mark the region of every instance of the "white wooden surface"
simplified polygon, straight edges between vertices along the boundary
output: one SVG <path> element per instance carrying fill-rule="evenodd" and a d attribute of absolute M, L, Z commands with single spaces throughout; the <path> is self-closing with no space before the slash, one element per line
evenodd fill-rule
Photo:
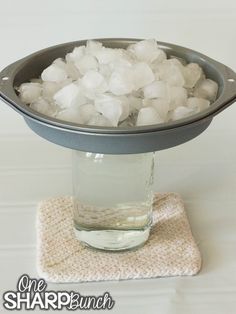
<path fill-rule="evenodd" d="M 156 313 L 167 314 L 171 313 L 234 314 L 236 306 L 236 135 L 236 103 L 216 118 L 206 132 L 192 141 L 178 147 L 157 153 L 156 191 L 177 191 L 183 196 L 193 231 L 203 256 L 203 266 L 199 275 L 189 278 L 171 278 L 148 280 L 69 285 L 50 285 L 50 289 L 69 290 L 76 290 L 84 294 L 100 294 L 108 290 L 117 303 L 111 313 Z M 35 1 L 26 0 L 16 1 L 1 1 L 0 20 L 1 55 L 0 62 L 0 69 L 12 62 L 36 50 L 55 44 L 78 39 L 102 37 L 154 37 L 160 40 L 172 42 L 198 50 L 236 69 L 236 4 L 235 0 L 219 1 L 189 1 L 185 0 L 172 2 L 153 0 L 127 0 L 111 1 L 107 0 Z M 20 116 L 0 101 L 0 294 L 9 289 L 14 289 L 18 278 L 23 272 L 36 277 L 35 260 L 35 225 L 36 205 L 40 200 L 53 196 L 71 193 L 70 151 L 41 139 L 29 130 Z"/>

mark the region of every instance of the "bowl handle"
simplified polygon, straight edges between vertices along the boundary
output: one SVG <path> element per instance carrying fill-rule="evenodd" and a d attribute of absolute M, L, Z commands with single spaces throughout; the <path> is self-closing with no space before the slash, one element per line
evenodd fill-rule
<path fill-rule="evenodd" d="M 218 101 L 223 104 L 222 105 L 219 109 L 214 112 L 213 115 L 214 116 L 218 114 L 227 108 L 235 102 L 236 102 L 236 73 L 230 68 L 229 67 L 214 60 L 211 61 L 213 62 L 222 75 L 222 78 L 224 82 L 224 89 L 221 97 L 215 101 L 218 102 Z"/>
<path fill-rule="evenodd" d="M 25 58 L 22 59 L 17 61 L 11 64 L 5 68 L 0 72 L 0 99 L 4 101 L 4 102 L 15 110 L 22 114 L 22 113 L 15 105 L 15 103 L 19 102 L 19 100 L 15 92 L 13 84 L 13 80 L 15 76 L 15 74 L 18 70 L 19 67 L 22 63 Z"/>

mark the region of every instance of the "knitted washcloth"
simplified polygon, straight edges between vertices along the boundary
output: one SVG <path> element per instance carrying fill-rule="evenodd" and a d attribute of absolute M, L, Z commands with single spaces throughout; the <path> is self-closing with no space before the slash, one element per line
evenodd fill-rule
<path fill-rule="evenodd" d="M 164 194 L 156 194 L 153 209 L 153 227 L 148 242 L 142 247 L 133 251 L 110 253 L 101 251 L 93 250 L 82 245 L 75 237 L 73 230 L 72 212 L 73 208 L 72 198 L 68 197 L 55 198 L 42 202 L 39 207 L 37 221 L 37 260 L 38 272 L 41 277 L 52 282 L 77 282 L 147 278 L 170 276 L 189 275 L 194 275 L 200 270 L 201 264 L 201 258 L 200 253 L 192 235 L 190 227 L 184 209 L 183 203 L 179 195 L 174 193 L 168 193 Z"/>

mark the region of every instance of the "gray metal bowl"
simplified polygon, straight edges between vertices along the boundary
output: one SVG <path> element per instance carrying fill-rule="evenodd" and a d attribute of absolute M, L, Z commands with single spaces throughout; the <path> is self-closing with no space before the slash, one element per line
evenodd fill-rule
<path fill-rule="evenodd" d="M 0 98 L 23 116 L 27 124 L 35 133 L 52 142 L 69 148 L 83 151 L 114 154 L 121 154 L 138 153 L 161 150 L 172 147 L 185 142 L 197 136 L 207 128 L 215 115 L 219 113 L 231 104 L 236 101 L 236 73 L 226 66 L 202 54 L 187 48 L 163 42 L 158 42 L 158 45 L 170 56 L 175 56 L 183 58 L 189 62 L 196 62 L 202 67 L 208 78 L 215 80 L 219 86 L 219 90 L 217 100 L 206 110 L 187 118 L 181 119 L 177 121 L 154 125 L 139 127 L 126 128 L 100 127 L 81 125 L 63 121 L 46 116 L 33 110 L 28 106 L 21 102 L 14 88 L 24 82 L 26 82 L 33 78 L 39 77 L 42 71 L 55 59 L 59 57 L 63 57 L 75 47 L 86 44 L 86 40 L 71 42 L 47 48 L 30 55 L 6 67 L 0 74 Z M 95 39 L 103 43 L 104 46 L 114 48 L 125 48 L 130 44 L 138 41 L 141 39 Z"/>

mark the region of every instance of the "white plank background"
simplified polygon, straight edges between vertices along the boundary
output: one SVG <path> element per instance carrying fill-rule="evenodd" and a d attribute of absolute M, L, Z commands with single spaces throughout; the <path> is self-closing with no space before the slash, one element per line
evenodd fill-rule
<path fill-rule="evenodd" d="M 177 191 L 183 196 L 193 231 L 203 256 L 203 266 L 199 275 L 189 278 L 172 278 L 148 280 L 69 285 L 49 285 L 53 289 L 73 289 L 85 294 L 100 294 L 108 290 L 116 301 L 116 305 L 111 313 L 156 313 L 167 314 L 171 313 L 234 314 L 236 306 L 236 146 L 236 103 L 216 117 L 207 131 L 196 139 L 181 146 L 157 153 L 156 184 L 156 191 Z M 95 1 L 89 0 L 52 1 L 9 0 L 0 2 L 0 30 L 1 46 L 0 70 L 12 62 L 36 50 L 59 43 L 79 39 L 105 37 L 125 37 L 156 38 L 163 41 L 172 42 L 198 50 L 236 69 L 236 2 L 232 0 L 187 1 L 133 0 L 110 1 L 106 0 Z M 0 101 L 0 293 L 9 289 L 14 289 L 18 277 L 25 272 L 36 277 L 35 260 L 35 219 L 37 203 L 41 200 L 56 195 L 71 194 L 71 178 L 70 151 L 41 139 L 29 130 L 20 116 Z"/>

